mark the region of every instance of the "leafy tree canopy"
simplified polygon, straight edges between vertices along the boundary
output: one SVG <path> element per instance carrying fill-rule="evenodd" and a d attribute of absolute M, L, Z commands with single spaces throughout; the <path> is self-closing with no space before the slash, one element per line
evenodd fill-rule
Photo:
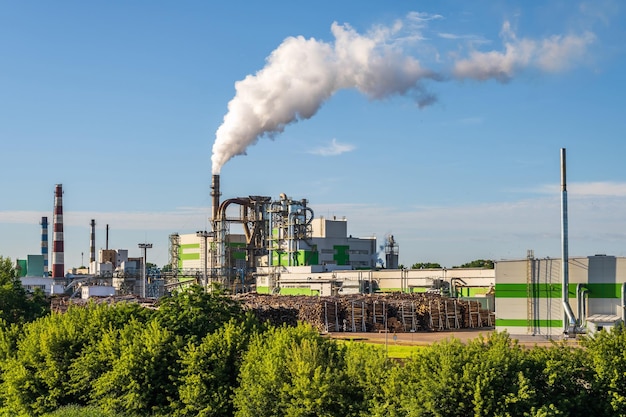
<path fill-rule="evenodd" d="M 494 264 L 493 260 L 489 260 L 479 259 L 461 265 L 459 266 L 455 266 L 452 268 L 477 268 L 494 269 Z"/>
<path fill-rule="evenodd" d="M 7 324 L 22 324 L 28 322 L 45 315 L 49 312 L 49 305 L 43 293 L 39 290 L 32 294 L 29 294 L 22 285 L 17 272 L 13 266 L 10 258 L 5 258 L 0 255 L 0 318 Z"/>
<path fill-rule="evenodd" d="M 424 262 L 420 262 L 422 263 L 414 263 L 411 267 L 411 269 L 438 269 L 442 268 L 440 264 L 438 263 Z"/>

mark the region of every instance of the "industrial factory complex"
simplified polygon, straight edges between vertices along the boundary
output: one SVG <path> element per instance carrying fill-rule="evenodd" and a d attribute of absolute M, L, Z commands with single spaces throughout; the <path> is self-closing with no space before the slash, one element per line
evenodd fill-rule
<path fill-rule="evenodd" d="M 41 254 L 31 255 L 16 262 L 23 284 L 29 290 L 42 289 L 46 294 L 86 298 L 132 294 L 147 298 L 157 298 L 191 283 L 201 284 L 208 292 L 217 285 L 234 293 L 252 293 L 274 295 L 305 295 L 318 297 L 361 296 L 388 294 L 434 294 L 454 300 L 474 301 L 493 316 L 488 323 L 499 331 L 507 331 L 511 334 L 552 337 L 569 336 L 609 328 L 624 320 L 626 301 L 626 258 L 603 255 L 570 258 L 568 253 L 567 218 L 567 194 L 565 172 L 565 150 L 561 149 L 562 257 L 558 259 L 536 259 L 530 249 L 524 259 L 494 261 L 495 269 L 470 268 L 398 269 L 398 246 L 392 236 L 386 236 L 384 244 L 384 260 L 380 262 L 376 237 L 354 237 L 348 233 L 348 221 L 344 218 L 315 217 L 307 199 L 295 200 L 282 193 L 276 200 L 262 195 L 221 199 L 220 175 L 213 175 L 211 187 L 212 205 L 211 230 L 185 234 L 172 233 L 169 237 L 170 268 L 166 270 L 148 269 L 144 261 L 147 246 L 143 247 L 143 257 L 130 258 L 126 249 L 109 249 L 107 228 L 107 247 L 95 253 L 95 220 L 91 220 L 91 241 L 89 267 L 66 274 L 63 255 L 63 222 L 62 185 L 56 185 L 53 218 L 51 270 L 48 263 L 48 217 L 41 218 Z"/>

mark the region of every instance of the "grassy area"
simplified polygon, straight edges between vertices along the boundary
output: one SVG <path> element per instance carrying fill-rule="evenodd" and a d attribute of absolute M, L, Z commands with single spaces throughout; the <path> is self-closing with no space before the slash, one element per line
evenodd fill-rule
<path fill-rule="evenodd" d="M 403 345 L 397 344 L 390 338 L 387 344 L 383 344 L 369 341 L 366 339 L 352 339 L 348 338 L 344 339 L 334 339 L 338 343 L 366 343 L 387 351 L 389 358 L 396 359 L 404 359 L 409 357 L 415 352 L 426 347 L 427 346 L 407 345 Z"/>

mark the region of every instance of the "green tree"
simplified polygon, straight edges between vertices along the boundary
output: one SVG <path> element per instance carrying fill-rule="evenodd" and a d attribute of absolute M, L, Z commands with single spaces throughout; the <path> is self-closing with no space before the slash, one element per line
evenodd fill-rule
<path fill-rule="evenodd" d="M 348 400 L 351 405 L 351 415 L 377 415 L 386 416 L 390 415 L 388 405 L 388 396 L 395 396 L 393 390 L 386 391 L 389 387 L 390 376 L 400 366 L 398 362 L 389 360 L 385 349 L 381 346 L 362 343 L 352 343 L 346 346 L 345 355 L 345 371 L 351 389 L 348 393 Z M 380 410 L 382 414 L 376 414 L 376 410 Z"/>
<path fill-rule="evenodd" d="M 71 405 L 62 407 L 52 412 L 44 414 L 42 417 L 130 417 L 130 415 L 126 414 L 107 412 L 99 407 L 91 406 L 83 406 Z"/>
<path fill-rule="evenodd" d="M 626 329 L 623 324 L 608 331 L 601 331 L 590 337 L 583 339 L 582 343 L 588 356 L 586 365 L 594 371 L 593 388 L 594 401 L 606 406 L 604 413 L 599 415 L 626 415 Z"/>
<path fill-rule="evenodd" d="M 398 372 L 392 373 L 388 385 L 397 392 L 395 396 L 390 391 L 391 396 L 387 405 L 388 415 L 401 416 L 490 416 L 523 415 L 528 403 L 527 397 L 532 398 L 532 383 L 523 375 L 527 367 L 524 349 L 505 334 L 495 333 L 486 338 L 479 338 L 465 344 L 454 338 L 435 344 L 417 352 Z M 375 415 L 383 416 L 380 412 Z"/>
<path fill-rule="evenodd" d="M 205 336 L 217 330 L 233 318 L 238 321 L 243 321 L 245 314 L 240 303 L 226 296 L 218 290 L 207 294 L 200 286 L 194 285 L 187 290 L 179 292 L 170 297 L 160 299 L 156 317 L 160 325 L 170 330 L 175 334 L 184 338 L 189 341 L 197 342 Z"/>
<path fill-rule="evenodd" d="M 41 289 L 29 295 L 22 285 L 17 272 L 13 267 L 10 258 L 5 258 L 0 255 L 0 319 L 4 320 L 7 324 L 13 323 L 22 324 L 33 320 L 49 313 L 49 305 Z"/>
<path fill-rule="evenodd" d="M 59 407 L 71 404 L 84 404 L 82 391 L 77 391 L 69 371 L 72 365 L 82 354 L 85 348 L 94 343 L 110 328 L 120 327 L 131 318 L 145 318 L 151 312 L 137 305 L 120 304 L 115 306 L 99 305 L 92 305 L 88 307 L 72 307 L 64 314 L 52 314 L 25 325 L 16 345 L 16 350 L 2 364 L 3 378 L 0 395 L 7 410 L 17 414 L 37 415 L 54 410 Z M 81 389 L 87 390 L 88 386 Z"/>
<path fill-rule="evenodd" d="M 461 265 L 459 266 L 455 266 L 452 268 L 475 268 L 494 269 L 494 264 L 493 260 L 489 260 L 479 259 Z"/>
<path fill-rule="evenodd" d="M 189 343 L 181 353 L 181 367 L 178 388 L 180 403 L 176 407 L 174 416 L 229 416 L 234 414 L 232 397 L 238 383 L 237 379 L 243 358 L 251 337 L 258 332 L 255 319 L 250 315 L 247 321 L 239 323 L 232 320 L 217 331 L 204 337 L 199 345 Z"/>
<path fill-rule="evenodd" d="M 334 342 L 323 338 L 310 326 L 300 325 L 294 328 L 284 327 L 272 329 L 252 341 L 241 368 L 240 377 L 240 384 L 235 393 L 234 404 L 236 409 L 235 416 L 241 417 L 320 416 L 348 416 L 351 403 L 346 394 L 346 388 L 349 384 L 345 377 L 344 366 L 341 350 Z"/>
<path fill-rule="evenodd" d="M 441 269 L 441 265 L 438 263 L 422 262 L 420 263 L 414 263 L 411 267 L 411 269 Z"/>
<path fill-rule="evenodd" d="M 121 412 L 140 415 L 162 414 L 170 415 L 170 403 L 176 398 L 176 390 L 174 382 L 178 364 L 178 352 L 181 342 L 171 331 L 160 326 L 155 319 L 145 324 L 133 319 L 119 332 L 118 345 L 114 347 L 109 345 L 110 349 L 115 351 L 110 368 L 93 382 L 91 393 L 93 405 L 99 406 L 108 412 Z"/>
<path fill-rule="evenodd" d="M 587 365 L 588 352 L 577 346 L 572 346 L 565 343 L 555 343 L 549 347 L 536 347 L 528 351 L 529 360 L 533 363 L 527 375 L 529 379 L 533 381 L 534 391 L 534 397 L 531 403 L 532 407 L 538 413 L 554 413 L 558 412 L 562 415 L 577 416 L 592 416 L 613 415 L 606 412 L 606 401 L 601 401 L 604 395 L 594 387 L 594 372 L 592 367 Z"/>

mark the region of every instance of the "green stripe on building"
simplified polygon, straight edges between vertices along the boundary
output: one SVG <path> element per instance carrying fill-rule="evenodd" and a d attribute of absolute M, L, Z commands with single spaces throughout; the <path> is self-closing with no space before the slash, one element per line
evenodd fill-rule
<path fill-rule="evenodd" d="M 532 326 L 548 328 L 560 328 L 564 325 L 562 320 L 533 320 L 529 321 L 524 319 L 496 319 L 496 327 L 525 327 Z"/>
<path fill-rule="evenodd" d="M 181 244 L 179 247 L 184 250 L 185 249 L 193 249 L 191 248 L 199 249 L 200 247 L 200 243 L 194 243 L 190 244 Z"/>
<path fill-rule="evenodd" d="M 621 298 L 621 288 L 622 284 L 610 283 L 596 283 L 594 284 L 583 284 L 582 287 L 588 289 L 587 296 L 590 298 Z M 497 283 L 495 287 L 495 294 L 497 298 L 528 298 L 527 284 L 521 284 Z M 532 285 L 530 292 L 534 298 L 559 298 L 563 295 L 561 293 L 562 285 L 559 283 L 541 283 Z M 569 283 L 569 298 L 576 298 L 576 290 L 577 284 Z"/>

